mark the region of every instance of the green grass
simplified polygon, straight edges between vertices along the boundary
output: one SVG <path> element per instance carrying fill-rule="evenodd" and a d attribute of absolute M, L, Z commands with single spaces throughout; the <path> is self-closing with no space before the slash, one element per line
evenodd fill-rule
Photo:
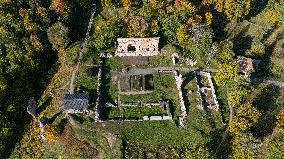
<path fill-rule="evenodd" d="M 200 133 L 195 133 L 189 130 L 185 129 L 180 129 L 176 127 L 173 123 L 166 121 L 145 121 L 143 122 L 125 122 L 121 123 L 120 129 L 123 141 L 124 149 L 124 153 L 127 158 L 140 158 L 144 154 L 151 155 L 151 154 L 159 156 L 161 158 L 168 158 L 165 156 L 176 158 L 174 157 L 182 156 L 182 158 L 188 157 L 193 158 L 199 157 L 204 158 L 208 158 L 209 154 L 204 145 L 207 139 L 202 137 Z"/>
<path fill-rule="evenodd" d="M 178 119 L 177 118 L 180 114 L 179 99 L 178 95 L 178 91 L 176 87 L 174 75 L 173 73 L 162 73 L 160 74 L 154 74 L 153 78 L 154 80 L 154 92 L 152 93 L 143 94 L 129 95 L 120 95 L 121 101 L 121 103 L 138 102 L 156 102 L 162 100 L 169 100 L 170 102 L 170 106 L 174 121 Z"/>
<path fill-rule="evenodd" d="M 96 90 L 97 88 L 97 81 L 98 77 L 97 79 L 98 68 L 93 68 L 81 67 L 79 71 L 78 76 L 76 79 L 76 82 L 77 86 L 78 86 L 83 89 L 90 90 Z"/>
<path fill-rule="evenodd" d="M 280 134 L 274 137 L 273 138 L 269 143 L 268 148 L 268 157 L 272 159 L 279 159 L 284 158 L 284 151 L 283 153 L 284 145 L 284 134 L 282 133 L 280 133 Z"/>
<path fill-rule="evenodd" d="M 90 134 L 90 130 L 79 129 L 75 128 L 74 130 L 75 134 L 76 137 L 80 140 L 88 143 L 93 147 L 98 149 L 100 154 L 103 158 L 111 158 L 111 150 L 108 143 L 107 139 L 99 133 L 95 131 L 91 131 L 91 133 Z"/>
<path fill-rule="evenodd" d="M 106 66 L 110 68 L 111 70 L 120 71 L 124 68 L 124 65 L 122 60 L 121 57 L 118 57 L 117 56 L 107 59 L 106 64 Z"/>
<path fill-rule="evenodd" d="M 153 67 L 163 67 L 170 66 L 174 65 L 172 63 L 172 57 L 170 56 L 150 56 L 149 59 L 149 65 Z"/>
<path fill-rule="evenodd" d="M 130 106 L 125 106 L 121 108 L 121 112 L 120 109 L 117 107 L 109 107 L 103 108 L 102 112 L 103 116 L 102 117 L 104 120 L 109 119 L 119 119 L 122 115 L 123 117 L 123 119 L 140 119 L 144 116 L 161 116 L 166 114 L 166 112 L 159 106 L 146 107 L 144 106 L 141 107 L 137 106 L 138 107 L 134 106 L 128 107 Z"/>

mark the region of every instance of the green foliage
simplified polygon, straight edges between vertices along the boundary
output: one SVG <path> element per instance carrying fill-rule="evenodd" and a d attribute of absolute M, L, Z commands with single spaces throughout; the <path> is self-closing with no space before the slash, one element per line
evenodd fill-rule
<path fill-rule="evenodd" d="M 79 70 L 79 74 L 77 78 L 76 79 L 76 84 L 83 89 L 86 89 L 90 91 L 92 90 L 93 91 L 97 89 L 97 69 L 95 68 L 82 68 Z"/>
<path fill-rule="evenodd" d="M 232 139 L 232 158 L 237 159 L 241 158 L 245 158 L 252 159 L 257 158 L 257 156 L 260 150 L 261 142 L 259 139 L 254 138 L 252 134 L 250 133 L 242 133 Z"/>
<path fill-rule="evenodd" d="M 214 4 L 217 11 L 225 13 L 225 15 L 229 18 L 227 19 L 233 20 L 237 20 L 244 19 L 245 16 L 248 15 L 251 9 L 251 6 L 252 0 L 235 0 L 237 1 L 231 0 L 226 0 L 220 1 L 219 0 L 215 1 L 215 4 Z"/>
<path fill-rule="evenodd" d="M 53 47 L 53 49 L 57 50 L 64 49 L 66 48 L 70 41 L 70 39 L 68 37 L 69 32 L 68 28 L 61 23 L 62 22 L 58 22 L 54 24 L 53 24 L 47 31 L 48 38 Z"/>
<path fill-rule="evenodd" d="M 149 56 L 149 61 L 150 65 L 155 67 L 162 66 L 162 67 L 165 66 L 171 66 L 172 64 L 172 57 L 168 56 L 151 56 L 150 58 Z"/>
<path fill-rule="evenodd" d="M 284 134 L 282 133 L 279 134 L 272 139 L 269 143 L 268 148 L 268 157 L 271 159 L 280 159 L 284 157 L 284 151 L 283 153 L 284 145 Z"/>
<path fill-rule="evenodd" d="M 175 41 L 176 39 L 176 30 L 178 30 L 178 29 L 182 23 L 182 22 L 178 17 L 177 15 L 169 15 L 171 16 L 167 17 L 161 21 L 163 33 L 164 39 L 167 43 L 171 43 Z"/>
<path fill-rule="evenodd" d="M 284 23 L 284 2 L 280 0 L 279 1 L 275 1 L 275 3 L 273 3 L 273 8 L 277 13 L 277 17 L 279 22 L 283 25 Z"/>
<path fill-rule="evenodd" d="M 93 43 L 93 44 L 97 50 L 102 51 L 111 48 L 113 45 L 114 47 L 115 42 L 118 37 L 122 37 L 125 35 L 126 31 L 124 22 L 122 20 L 112 21 L 105 21 L 101 20 L 96 23 L 94 34 L 92 36 L 91 40 Z"/>
<path fill-rule="evenodd" d="M 159 106 L 150 106 L 152 107 L 144 106 L 121 106 L 121 108 L 115 107 L 107 107 L 103 109 L 103 119 L 118 119 L 122 117 L 124 118 L 122 119 L 142 119 L 143 116 L 160 116 L 165 115 L 165 111 Z"/>
<path fill-rule="evenodd" d="M 106 62 L 106 66 L 110 68 L 112 70 L 120 71 L 121 70 L 124 68 L 124 65 L 122 60 L 121 57 L 115 56 L 116 57 L 109 58 Z"/>
<path fill-rule="evenodd" d="M 252 126 L 257 122 L 260 116 L 261 115 L 259 111 L 251 105 L 249 104 L 244 104 L 237 108 L 237 109 L 230 124 L 229 125 L 229 129 L 231 133 L 235 135 L 239 135 L 241 133 L 245 132 Z"/>

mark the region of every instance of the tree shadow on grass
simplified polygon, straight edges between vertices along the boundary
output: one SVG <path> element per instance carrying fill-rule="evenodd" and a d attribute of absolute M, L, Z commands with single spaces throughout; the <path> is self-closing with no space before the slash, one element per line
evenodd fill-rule
<path fill-rule="evenodd" d="M 234 53 L 238 56 L 245 56 L 246 51 L 251 48 L 252 42 L 252 37 L 247 35 L 245 35 L 248 31 L 250 27 L 250 25 L 248 25 L 240 31 L 233 39 L 233 49 Z"/>
<path fill-rule="evenodd" d="M 68 119 L 67 118 L 63 118 L 59 123 L 58 125 L 57 123 L 57 127 L 60 133 L 61 134 L 62 134 L 65 128 L 65 127 L 68 123 Z"/>
<path fill-rule="evenodd" d="M 212 11 L 212 12 L 214 19 L 212 25 L 213 32 L 214 34 L 213 41 L 220 43 L 221 41 L 225 40 L 227 36 L 227 32 L 225 30 L 226 25 L 230 22 L 228 20 L 224 13 L 221 13 L 215 10 Z"/>
<path fill-rule="evenodd" d="M 49 106 L 52 100 L 52 98 L 50 95 L 44 102 L 44 103 L 40 105 L 37 109 L 37 114 L 39 114 L 44 110 L 48 107 L 46 106 Z"/>
<path fill-rule="evenodd" d="M 194 72 L 190 72 L 185 75 L 186 79 L 184 80 L 183 81 L 181 86 L 182 92 L 183 97 L 186 109 L 186 112 L 189 112 L 190 102 L 188 98 L 188 89 L 185 88 L 188 83 L 194 79 Z"/>
<path fill-rule="evenodd" d="M 256 138 L 262 139 L 272 133 L 276 123 L 276 116 L 278 111 L 279 106 L 276 102 L 277 99 L 280 93 L 280 88 L 275 86 L 269 85 L 267 86 L 266 86 L 252 103 L 261 113 L 261 116 L 257 123 L 251 128 L 251 131 Z"/>
<path fill-rule="evenodd" d="M 62 114 L 62 111 L 61 111 L 57 113 L 51 117 L 48 121 L 49 124 L 52 124 L 59 115 Z"/>
<path fill-rule="evenodd" d="M 250 19 L 252 17 L 256 16 L 258 14 L 267 7 L 268 1 L 269 0 L 259 0 L 257 1 L 252 1 L 251 5 L 250 9 L 251 7 L 249 14 L 244 18 L 246 19 Z"/>
<path fill-rule="evenodd" d="M 229 157 L 230 151 L 230 137 L 229 135 L 223 136 L 225 135 L 224 132 L 226 130 L 222 129 L 218 129 L 216 130 L 211 132 L 209 136 L 209 141 L 206 145 L 211 153 L 211 155 L 215 157 L 215 158 L 226 159 Z"/>

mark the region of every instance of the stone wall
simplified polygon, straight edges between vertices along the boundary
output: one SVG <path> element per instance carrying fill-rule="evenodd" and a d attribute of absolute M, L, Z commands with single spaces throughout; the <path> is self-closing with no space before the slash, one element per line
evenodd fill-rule
<path fill-rule="evenodd" d="M 179 127 L 183 128 L 184 126 L 184 118 L 187 116 L 186 109 L 182 93 L 181 86 L 183 81 L 182 76 L 180 73 L 179 76 L 177 71 L 173 71 L 175 76 L 176 83 L 178 91 L 179 99 L 181 110 L 181 115 L 179 119 Z"/>
<path fill-rule="evenodd" d="M 159 54 L 159 46 L 158 48 L 159 41 L 159 37 L 154 37 L 156 38 L 119 38 L 117 39 L 118 45 L 117 49 L 115 53 L 115 56 L 154 56 Z"/>
<path fill-rule="evenodd" d="M 201 95 L 206 89 L 211 91 L 212 93 L 212 99 L 214 103 L 214 104 L 211 105 L 211 103 L 208 107 L 208 108 L 213 109 L 217 111 L 219 109 L 219 105 L 217 99 L 215 89 L 212 81 L 212 77 L 210 73 L 208 72 L 199 71 L 195 71 L 196 74 L 201 76 L 205 76 L 207 79 L 209 83 L 210 88 L 204 87 L 200 87 L 198 84 L 197 79 L 196 79 L 198 91 L 199 97 L 200 95 L 201 108 L 203 109 L 204 107 L 202 102 L 203 100 L 201 96 Z"/>

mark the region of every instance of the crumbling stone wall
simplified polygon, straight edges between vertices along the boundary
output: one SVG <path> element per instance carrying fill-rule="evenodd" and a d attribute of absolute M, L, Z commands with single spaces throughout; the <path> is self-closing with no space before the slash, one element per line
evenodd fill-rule
<path fill-rule="evenodd" d="M 197 80 L 197 76 L 196 78 L 195 76 L 198 90 L 198 92 L 200 99 L 200 106 L 201 104 L 200 108 L 203 109 L 204 107 L 202 100 L 203 102 L 203 100 L 201 96 L 201 95 L 206 89 L 211 91 L 212 95 L 212 99 L 214 103 L 215 104 L 211 104 L 207 106 L 207 107 L 216 111 L 218 111 L 219 107 L 218 101 L 216 95 L 215 89 L 212 81 L 212 77 L 210 73 L 208 72 L 199 71 L 195 71 L 195 74 L 202 76 L 205 76 L 208 80 L 210 88 L 209 86 L 209 88 L 205 87 L 201 87 L 199 86 Z"/>
<path fill-rule="evenodd" d="M 119 38 L 117 39 L 118 45 L 117 49 L 115 53 L 115 56 L 154 56 L 159 54 L 159 50 L 158 46 L 159 42 L 159 37 L 154 37 L 156 38 Z"/>

